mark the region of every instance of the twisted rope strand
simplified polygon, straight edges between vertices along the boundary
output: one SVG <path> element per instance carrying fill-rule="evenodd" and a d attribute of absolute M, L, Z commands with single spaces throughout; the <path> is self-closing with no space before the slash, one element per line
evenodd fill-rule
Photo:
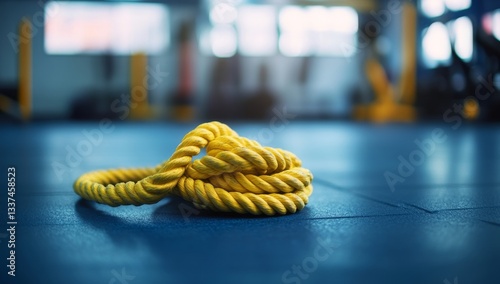
<path fill-rule="evenodd" d="M 170 195 L 177 195 L 194 204 L 197 208 L 217 211 L 259 215 L 281 215 L 293 213 L 304 208 L 313 189 L 311 183 L 314 175 L 308 170 L 301 167 L 301 162 L 293 153 L 280 149 L 262 146 L 257 142 L 240 136 L 226 125 L 219 122 L 211 122 L 202 124 L 186 134 L 170 158 L 163 163 L 153 168 L 120 169 L 102 170 L 86 173 L 79 177 L 74 184 L 74 191 L 83 198 L 112 206 L 153 204 Z M 204 148 L 207 154 L 193 162 L 192 157 L 198 155 Z"/>

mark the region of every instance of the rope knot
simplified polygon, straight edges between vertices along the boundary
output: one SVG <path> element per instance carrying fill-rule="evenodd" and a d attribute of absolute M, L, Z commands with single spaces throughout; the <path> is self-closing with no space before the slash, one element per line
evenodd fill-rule
<path fill-rule="evenodd" d="M 155 168 L 135 169 L 118 169 L 92 172 L 85 174 L 78 178 L 74 185 L 75 192 L 86 199 L 114 206 L 131 204 L 138 205 L 155 203 L 169 195 L 175 194 L 191 202 L 198 208 L 227 212 L 235 212 L 243 214 L 268 215 L 294 213 L 305 206 L 312 191 L 311 181 L 313 177 L 310 171 L 301 167 L 301 161 L 292 153 L 281 149 L 261 146 L 258 142 L 240 136 L 226 125 L 218 122 L 203 123 L 186 135 L 168 160 Z M 207 153 L 199 159 L 192 161 L 193 157 L 199 155 L 203 148 Z"/>

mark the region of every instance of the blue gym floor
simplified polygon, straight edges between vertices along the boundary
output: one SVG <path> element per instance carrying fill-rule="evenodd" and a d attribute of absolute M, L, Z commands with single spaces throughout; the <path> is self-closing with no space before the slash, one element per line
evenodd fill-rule
<path fill-rule="evenodd" d="M 314 174 L 314 191 L 306 208 L 296 214 L 276 217 L 256 217 L 198 211 L 179 198 L 168 198 L 156 205 L 132 206 L 113 208 L 81 200 L 73 191 L 72 184 L 80 174 L 96 169 L 153 166 L 168 158 L 185 133 L 194 128 L 194 124 L 144 123 L 113 123 L 110 131 L 84 155 L 66 161 L 67 156 L 87 139 L 82 132 L 99 129 L 99 122 L 73 123 L 40 122 L 29 124 L 1 124 L 0 129 L 0 181 L 3 185 L 0 202 L 1 283 L 107 283 L 114 284 L 185 283 L 450 283 L 499 283 L 500 272 L 500 126 L 434 123 L 415 125 L 398 124 L 375 125 L 340 122 L 292 122 L 282 128 L 271 130 L 268 123 L 230 123 L 240 135 L 259 139 L 264 144 L 293 151 Z M 16 167 L 16 277 L 7 276 L 7 167 Z M 426 146 L 426 154 L 415 143 L 416 138 Z"/>

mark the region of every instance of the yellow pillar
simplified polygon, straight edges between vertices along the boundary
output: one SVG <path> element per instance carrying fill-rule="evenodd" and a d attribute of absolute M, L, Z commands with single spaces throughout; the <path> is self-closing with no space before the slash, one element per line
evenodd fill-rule
<path fill-rule="evenodd" d="M 416 48 L 417 18 L 417 12 L 414 4 L 407 2 L 403 5 L 402 18 L 402 70 L 400 86 L 401 102 L 407 104 L 412 104 L 415 102 L 416 82 Z"/>
<path fill-rule="evenodd" d="M 20 41 L 19 42 L 19 52 L 18 56 L 19 64 L 19 102 L 22 118 L 25 120 L 29 120 L 31 116 L 32 106 L 32 52 L 31 54 L 32 46 L 32 30 L 30 20 L 23 18 L 20 25 L 19 30 Z"/>
<path fill-rule="evenodd" d="M 147 118 L 151 116 L 148 100 L 148 88 L 147 81 L 148 83 L 147 72 L 147 55 L 144 53 L 136 53 L 131 56 L 130 63 L 130 88 L 131 100 L 130 111 L 132 119 L 142 119 Z"/>

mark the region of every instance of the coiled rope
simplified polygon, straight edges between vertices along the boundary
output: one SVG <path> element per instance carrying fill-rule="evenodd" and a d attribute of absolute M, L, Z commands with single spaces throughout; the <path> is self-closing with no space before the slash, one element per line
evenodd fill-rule
<path fill-rule="evenodd" d="M 154 168 L 120 169 L 103 170 L 85 173 L 74 182 L 74 191 L 83 198 L 112 206 L 153 204 L 170 195 L 177 195 L 193 203 L 196 208 L 217 211 L 259 215 L 280 215 L 294 213 L 304 208 L 312 191 L 311 183 L 313 176 L 309 170 L 301 167 L 301 162 L 293 153 L 280 149 L 261 146 L 258 142 L 240 136 L 226 125 L 218 122 L 209 122 L 200 125 L 186 135 L 168 160 Z M 203 148 L 206 148 L 206 155 L 192 162 L 192 157 L 198 155 Z"/>

